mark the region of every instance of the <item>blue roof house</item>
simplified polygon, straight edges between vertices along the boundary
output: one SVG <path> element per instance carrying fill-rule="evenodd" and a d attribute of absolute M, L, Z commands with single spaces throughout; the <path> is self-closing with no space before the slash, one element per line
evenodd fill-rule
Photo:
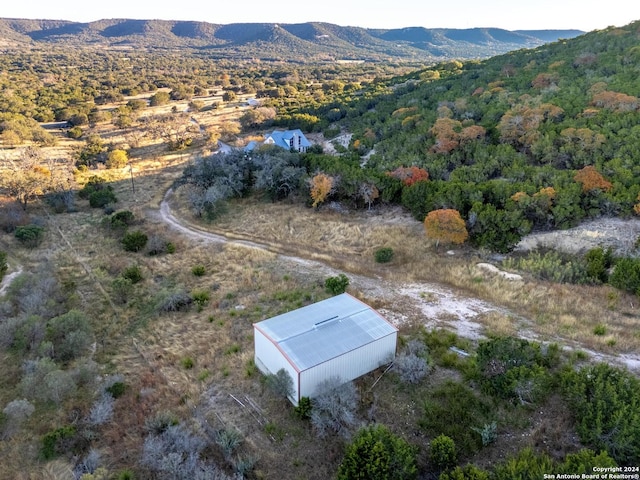
<path fill-rule="evenodd" d="M 263 374 L 274 374 L 281 369 L 287 371 L 293 380 L 294 387 L 291 402 L 296 406 L 302 397 L 313 397 L 322 382 L 336 376 L 346 383 L 393 361 L 395 357 L 398 330 L 372 308 L 349 294 L 345 293 L 254 324 L 255 364 Z"/>

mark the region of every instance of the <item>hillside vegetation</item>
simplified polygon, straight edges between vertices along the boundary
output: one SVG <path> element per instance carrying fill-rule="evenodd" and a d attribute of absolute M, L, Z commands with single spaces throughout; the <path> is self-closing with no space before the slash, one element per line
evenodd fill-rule
<path fill-rule="evenodd" d="M 194 22 L 103 21 L 92 24 L 6 20 L 0 28 L 13 43 L 0 60 L 0 478 L 108 480 L 241 479 L 338 479 L 538 480 L 545 475 L 580 475 L 620 465 L 636 476 L 640 449 L 639 315 L 640 273 L 637 245 L 620 252 L 601 246 L 569 255 L 552 251 L 512 252 L 519 239 L 530 232 L 565 228 L 589 218 L 640 214 L 638 23 L 480 61 L 345 63 L 258 62 L 248 56 L 262 42 L 305 49 L 325 35 L 346 48 L 369 35 L 378 42 L 437 42 L 439 32 L 342 30 L 328 24 L 216 26 Z M 286 376 L 260 374 L 254 362 L 253 324 L 345 290 L 378 310 L 400 329 L 396 360 L 346 385 L 329 378 L 322 396 L 289 405 Z M 247 154 L 242 148 L 275 127 L 300 128 L 318 143 L 302 154 L 265 146 Z M 130 49 L 151 39 L 159 44 L 172 36 L 203 40 L 224 35 L 236 44 L 229 58 L 213 61 L 215 46 L 193 50 Z M 511 32 L 471 31 L 479 43 L 491 35 L 515 41 Z M 122 40 L 126 51 L 109 48 Z"/>
<path fill-rule="evenodd" d="M 640 167 L 638 156 L 640 152 L 638 60 L 639 23 L 634 23 L 622 28 L 612 28 L 530 50 L 511 53 L 481 62 L 455 63 L 416 72 L 396 80 L 389 93 L 360 100 L 341 108 L 345 118 L 339 123 L 352 133 L 350 152 L 367 159 L 363 171 L 373 178 L 401 167 L 418 167 L 428 172 L 428 180 L 397 188 L 377 182 L 382 198 L 400 201 L 421 221 L 433 209 L 456 209 L 467 222 L 472 244 L 506 253 L 525 235 L 531 231 L 571 227 L 585 219 L 603 216 L 629 217 L 640 211 Z M 341 175 L 344 180 L 361 174 L 326 160 L 325 170 Z"/>
<path fill-rule="evenodd" d="M 211 58 L 258 58 L 266 60 L 282 60 L 304 63 L 342 59 L 378 61 L 430 61 L 448 58 L 483 58 L 520 48 L 529 48 L 561 38 L 572 38 L 584 32 L 578 30 L 510 31 L 490 28 L 462 29 L 428 29 L 420 27 L 387 30 L 340 26 L 326 23 L 314 22 L 299 24 L 239 23 L 223 25 L 192 21 L 177 21 L 114 19 L 83 23 L 55 20 L 0 19 L 0 38 L 20 44 L 66 44 L 82 45 L 91 44 L 120 49 L 143 48 L 151 50 L 194 49 Z"/>

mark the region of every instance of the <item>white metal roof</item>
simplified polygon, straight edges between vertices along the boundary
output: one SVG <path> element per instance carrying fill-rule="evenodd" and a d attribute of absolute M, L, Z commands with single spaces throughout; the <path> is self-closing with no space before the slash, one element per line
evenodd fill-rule
<path fill-rule="evenodd" d="M 350 295 L 345 293 L 257 323 L 253 325 L 273 342 L 287 356 L 298 371 L 303 371 L 362 346 L 398 331 L 375 310 Z"/>

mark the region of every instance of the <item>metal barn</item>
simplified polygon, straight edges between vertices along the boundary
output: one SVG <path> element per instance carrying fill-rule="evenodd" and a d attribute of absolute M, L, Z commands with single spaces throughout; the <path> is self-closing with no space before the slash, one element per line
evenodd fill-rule
<path fill-rule="evenodd" d="M 395 354 L 398 330 L 371 307 L 350 295 L 345 293 L 254 324 L 255 364 L 265 374 L 273 374 L 284 368 L 293 379 L 294 391 L 291 401 L 296 405 L 302 396 L 313 397 L 321 381 L 338 376 L 345 382 L 355 379 L 393 360 Z"/>

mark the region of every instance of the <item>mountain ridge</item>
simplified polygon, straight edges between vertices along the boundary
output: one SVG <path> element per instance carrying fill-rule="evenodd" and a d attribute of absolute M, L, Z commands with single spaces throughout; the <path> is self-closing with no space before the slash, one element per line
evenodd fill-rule
<path fill-rule="evenodd" d="M 572 38 L 585 33 L 579 30 L 522 30 L 512 31 L 495 28 L 476 28 L 462 29 L 411 27 L 388 29 L 374 29 L 339 25 L 323 22 L 289 23 L 242 23 L 220 24 L 196 21 L 104 19 L 86 23 L 61 20 L 36 20 L 0 18 L 0 40 L 19 45 L 96 44 L 116 48 L 127 47 L 152 49 L 167 48 L 183 48 L 208 49 L 231 53 L 235 56 L 273 57 L 274 52 L 285 60 L 298 59 L 302 54 L 310 59 L 333 57 L 368 60 L 379 60 L 391 58 L 406 60 L 438 60 L 450 58 L 484 58 L 522 48 L 531 48 L 563 38 Z"/>

